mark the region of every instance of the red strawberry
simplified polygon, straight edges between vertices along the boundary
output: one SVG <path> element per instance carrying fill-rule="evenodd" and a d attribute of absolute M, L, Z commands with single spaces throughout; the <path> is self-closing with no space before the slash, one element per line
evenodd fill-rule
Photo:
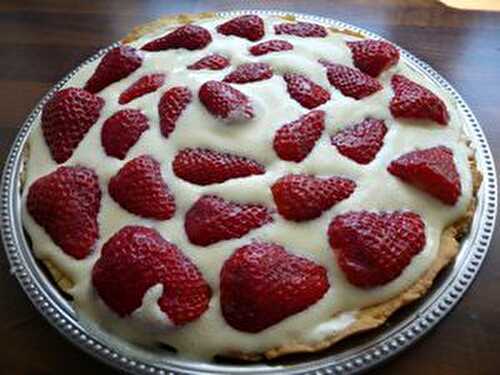
<path fill-rule="evenodd" d="M 251 41 L 256 41 L 260 39 L 264 36 L 264 23 L 261 17 L 254 15 L 244 15 L 232 19 L 218 26 L 217 29 L 218 32 L 224 35 L 232 35 L 247 39 Z"/>
<path fill-rule="evenodd" d="M 325 103 L 330 100 L 330 96 L 329 92 L 319 85 L 302 75 L 291 73 L 286 73 L 283 77 L 287 84 L 287 90 L 290 96 L 304 107 L 308 109 L 312 109 Z"/>
<path fill-rule="evenodd" d="M 382 89 L 382 85 L 377 80 L 366 74 L 358 70 L 346 66 L 325 61 L 326 60 L 319 60 L 327 69 L 327 77 L 331 85 L 340 91 L 343 95 L 351 97 L 358 100 L 368 96 Z"/>
<path fill-rule="evenodd" d="M 178 28 L 166 35 L 150 42 L 143 46 L 141 50 L 150 51 L 159 51 L 173 49 L 178 49 L 182 48 L 190 50 L 196 50 L 205 48 L 213 40 L 208 30 L 200 26 L 188 24 Z"/>
<path fill-rule="evenodd" d="M 365 211 L 350 212 L 334 217 L 328 229 L 329 242 L 337 257 L 338 264 L 351 284 L 364 288 L 368 288 L 386 284 L 398 277 L 409 264 L 414 256 L 422 251 L 426 243 L 425 230 L 425 225 L 418 214 L 410 212 L 377 213 Z"/>
<path fill-rule="evenodd" d="M 319 217 L 323 211 L 327 210 L 339 202 L 349 197 L 353 192 L 356 186 L 354 182 L 346 178 L 336 177 L 322 178 L 305 175 L 295 175 L 291 174 L 283 177 L 276 181 L 271 188 L 272 193 L 279 213 L 287 219 L 299 222 L 313 219 Z"/>
<path fill-rule="evenodd" d="M 383 141 L 387 130 L 384 121 L 370 118 L 366 118 L 363 122 L 343 129 L 331 137 L 331 141 L 332 145 L 336 146 L 339 152 L 343 155 L 361 164 L 367 164 L 373 160 L 383 145 Z"/>
<path fill-rule="evenodd" d="M 400 75 L 393 75 L 391 82 L 395 94 L 390 103 L 390 109 L 393 116 L 397 118 L 430 119 L 442 125 L 447 125 L 449 117 L 445 103 L 428 89 Z"/>
<path fill-rule="evenodd" d="M 149 129 L 148 118 L 138 110 L 134 109 L 126 109 L 117 112 L 106 120 L 103 125 L 101 132 L 101 141 L 107 155 L 123 160 L 125 157 L 128 151 L 138 140 L 143 132 Z"/>
<path fill-rule="evenodd" d="M 327 32 L 326 28 L 320 25 L 312 23 L 304 22 L 297 22 L 295 23 L 285 23 L 279 24 L 274 26 L 275 34 L 286 34 L 293 35 L 301 37 L 327 37 Z"/>
<path fill-rule="evenodd" d="M 143 59 L 142 54 L 133 47 L 121 45 L 111 50 L 103 57 L 92 76 L 88 80 L 85 85 L 84 89 L 92 93 L 97 93 L 109 85 L 128 76 L 142 65 Z"/>
<path fill-rule="evenodd" d="M 275 151 L 280 158 L 284 160 L 298 162 L 302 161 L 311 151 L 324 130 L 324 125 L 325 111 L 315 110 L 302 116 L 298 119 L 282 126 L 275 134 L 273 145 Z"/>
<path fill-rule="evenodd" d="M 199 92 L 199 99 L 207 109 L 210 112 L 216 117 L 232 122 L 237 122 L 250 119 L 254 117 L 254 110 L 247 96 L 240 91 L 232 87 L 226 83 L 215 81 L 208 81 L 201 86 Z"/>
<path fill-rule="evenodd" d="M 225 68 L 230 64 L 229 60 L 225 57 L 221 55 L 217 54 L 212 54 L 202 58 L 194 63 L 186 67 L 191 70 L 199 70 L 203 69 L 216 70 L 221 70 Z"/>
<path fill-rule="evenodd" d="M 143 297 L 150 288 L 158 284 L 163 285 L 163 292 L 158 301 L 159 307 L 175 325 L 182 325 L 197 319 L 207 310 L 212 291 L 198 269 L 182 252 L 178 247 L 164 239 L 155 229 L 139 226 L 125 226 L 108 240 L 102 249 L 101 256 L 94 265 L 92 272 L 92 283 L 101 299 L 116 313 L 122 317 L 129 315 L 141 306 Z"/>
<path fill-rule="evenodd" d="M 225 240 L 240 238 L 252 230 L 272 221 L 271 213 L 266 207 L 256 204 L 240 204 L 233 202 L 227 201 L 216 196 L 207 195 L 200 198 L 189 210 L 186 214 L 185 221 L 185 231 L 191 243 L 200 246 L 207 246 Z"/>
<path fill-rule="evenodd" d="M 248 63 L 240 65 L 233 71 L 226 76 L 223 80 L 224 82 L 244 84 L 245 83 L 259 81 L 269 79 L 273 76 L 273 73 L 270 65 L 265 63 Z"/>
<path fill-rule="evenodd" d="M 102 108 L 104 104 L 103 99 L 79 88 L 66 88 L 56 93 L 45 105 L 42 114 L 41 125 L 44 137 L 49 148 L 53 159 L 58 163 L 62 163 L 69 159 L 80 142 L 99 117 Z"/>
<path fill-rule="evenodd" d="M 109 193 L 114 200 L 123 208 L 128 211 L 139 216 L 160 220 L 165 220 L 169 219 L 174 215 L 176 207 L 175 206 L 174 198 L 162 177 L 160 166 L 159 162 L 147 155 L 142 155 L 127 162 L 110 181 L 108 187 Z"/>
<path fill-rule="evenodd" d="M 287 41 L 281 40 L 270 40 L 254 45 L 248 49 L 250 53 L 255 56 L 259 56 L 274 52 L 284 51 L 293 49 L 293 45 Z"/>
<path fill-rule="evenodd" d="M 158 108 L 160 120 L 160 126 L 161 132 L 165 138 L 168 138 L 170 134 L 174 131 L 177 121 L 190 102 L 192 101 L 192 92 L 186 87 L 173 87 L 165 92 L 159 101 Z"/>
<path fill-rule="evenodd" d="M 62 166 L 52 173 L 38 179 L 30 186 L 27 199 L 27 208 L 29 213 L 38 225 L 42 226 L 54 242 L 58 246 L 67 254 L 77 259 L 82 259 L 92 252 L 95 243 L 99 236 L 97 217 L 100 206 L 101 194 L 97 176 L 92 170 L 82 167 L 66 167 Z"/>
<path fill-rule="evenodd" d="M 390 163 L 388 170 L 390 173 L 400 178 L 404 181 L 430 194 L 444 203 L 450 205 L 454 205 L 457 201 L 461 193 L 461 187 L 460 178 L 453 160 L 453 154 L 451 150 L 444 146 L 436 147 L 414 151 L 403 155 Z"/>
<path fill-rule="evenodd" d="M 383 71 L 398 63 L 399 59 L 399 52 L 397 48 L 388 42 L 378 40 L 366 39 L 368 40 L 355 41 L 346 43 L 352 53 L 354 65 L 363 72 L 373 77 L 376 77 Z"/>
<path fill-rule="evenodd" d="M 139 79 L 133 83 L 124 91 L 122 93 L 119 98 L 119 104 L 123 105 L 128 103 L 133 100 L 139 97 L 144 95 L 155 91 L 163 85 L 165 81 L 165 75 L 160 73 L 158 74 L 152 74 L 144 76 Z"/>
<path fill-rule="evenodd" d="M 277 244 L 257 242 L 238 248 L 229 259 L 225 262 L 220 275 L 220 287 L 221 291 L 220 302 L 223 316 L 228 324 L 238 330 L 251 333 L 257 333 L 285 319 L 306 309 L 321 299 L 329 289 L 327 273 L 325 268 L 305 258 L 293 255 Z"/>
<path fill-rule="evenodd" d="M 264 167 L 255 161 L 247 158 L 227 153 L 221 153 L 206 149 L 193 149 L 187 148 L 177 154 L 172 164 L 174 173 L 178 177 L 195 184 L 200 185 L 207 185 L 215 183 L 221 183 L 229 179 L 245 177 L 265 173 Z"/>

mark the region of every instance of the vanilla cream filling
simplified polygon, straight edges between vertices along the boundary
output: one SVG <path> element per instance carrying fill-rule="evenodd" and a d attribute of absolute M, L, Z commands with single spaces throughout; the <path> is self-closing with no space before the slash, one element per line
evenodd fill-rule
<path fill-rule="evenodd" d="M 60 167 L 52 159 L 39 126 L 35 126 L 30 137 L 30 157 L 27 163 L 27 178 L 23 196 L 23 219 L 37 257 L 50 260 L 75 282 L 71 291 L 77 311 L 112 332 L 144 344 L 166 343 L 176 348 L 184 355 L 203 358 L 230 351 L 261 352 L 292 342 L 316 343 L 353 323 L 356 319 L 356 311 L 396 296 L 415 282 L 435 259 L 443 229 L 465 214 L 472 197 L 472 179 L 468 161 L 471 152 L 462 133 L 462 122 L 451 98 L 428 79 L 413 70 L 403 60 L 378 77 L 385 89 L 359 101 L 344 96 L 329 84 L 325 69 L 317 61 L 322 58 L 353 67 L 351 54 L 344 42 L 355 38 L 334 32 L 326 38 L 303 38 L 287 35 L 274 35 L 273 25 L 284 21 L 276 17 L 264 17 L 266 33 L 261 42 L 272 39 L 288 40 L 295 49 L 256 57 L 247 52 L 253 43 L 245 39 L 218 34 L 215 29 L 222 19 L 212 19 L 198 23 L 210 31 L 214 41 L 201 51 L 174 50 L 146 53 L 142 67 L 126 78 L 107 87 L 98 94 L 106 101 L 99 118 L 65 165 L 84 165 L 98 173 L 102 197 L 98 219 L 100 234 L 95 251 L 86 259 L 78 261 L 66 255 L 34 221 L 25 209 L 26 192 L 34 181 Z M 208 309 L 197 321 L 176 328 L 156 304 L 163 288 L 161 284 L 152 287 L 144 296 L 142 306 L 127 318 L 120 318 L 99 299 L 91 284 L 91 271 L 103 244 L 122 227 L 131 224 L 155 228 L 166 239 L 175 244 L 196 264 L 214 292 Z M 253 239 L 278 243 L 292 253 L 305 257 L 327 268 L 330 287 L 322 299 L 304 311 L 289 317 L 257 334 L 241 332 L 230 327 L 223 319 L 219 302 L 219 272 L 224 262 L 235 250 Z M 203 194 L 215 194 L 231 201 L 261 203 L 274 208 L 270 187 L 279 177 L 289 173 L 314 174 L 320 176 L 342 176 L 354 180 L 358 186 L 353 194 L 314 220 L 298 223 L 287 221 L 276 213 L 273 223 L 252 231 L 243 238 L 219 242 L 207 247 L 199 247 L 189 243 L 184 230 L 184 215 L 193 203 Z M 376 211 L 411 210 L 421 215 L 426 225 L 426 245 L 399 277 L 384 286 L 364 290 L 351 285 L 338 267 L 327 237 L 328 225 L 334 216 L 347 211 L 362 209 Z M 166 221 L 144 219 L 126 211 L 110 198 L 107 188 L 109 180 L 129 160 L 143 154 L 150 154 L 161 163 L 163 176 L 175 198 L 177 209 L 174 217 Z M 310 111 L 289 97 L 281 75 L 286 72 L 296 72 L 307 76 L 330 92 L 331 100 L 317 108 L 326 111 L 326 129 L 309 156 L 300 164 L 280 160 L 273 151 L 272 143 L 276 129 Z M 407 152 L 444 144 L 452 150 L 462 184 L 462 194 L 456 206 L 448 206 L 392 176 L 385 170 L 390 161 Z M 197 95 L 199 87 L 208 80 L 220 80 L 237 66 L 249 62 L 266 62 L 273 67 L 274 75 L 271 79 L 234 86 L 250 97 L 256 116 L 249 122 L 228 125 L 212 116 L 201 104 Z M 171 164 L 176 153 L 186 147 L 208 148 L 252 158 L 265 166 L 266 174 L 201 187 L 174 177 Z M 395 120 L 390 114 L 389 103 L 393 94 L 389 79 L 397 72 L 429 88 L 445 101 L 450 114 L 449 126 L 442 127 L 428 121 Z M 330 142 L 330 135 L 347 126 L 361 122 L 366 116 L 384 120 L 388 130 L 383 146 L 374 161 L 367 165 L 360 165 L 342 156 Z M 100 135 L 103 122 L 116 111 L 126 108 L 140 109 L 149 119 L 150 128 L 129 151 L 124 161 L 108 157 L 101 146 Z M 186 86 L 193 92 L 193 100 L 178 120 L 175 130 L 167 140 L 160 133 L 157 105 L 162 94 L 172 86 Z M 122 106 L 118 104 L 118 96 L 131 84 L 147 73 L 166 73 L 166 84 L 158 90 Z M 185 69 L 189 65 L 212 52 L 229 57 L 232 65 L 219 71 Z M 82 68 L 65 86 L 82 87 L 95 69 L 97 61 Z M 165 34 L 167 27 L 130 44 L 136 47 Z"/>

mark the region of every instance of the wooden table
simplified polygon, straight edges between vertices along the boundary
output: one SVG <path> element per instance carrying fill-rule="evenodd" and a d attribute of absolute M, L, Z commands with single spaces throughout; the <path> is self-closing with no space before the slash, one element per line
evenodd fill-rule
<path fill-rule="evenodd" d="M 429 63 L 446 77 L 463 95 L 479 118 L 488 138 L 496 160 L 500 161 L 500 13 L 461 11 L 450 9 L 432 0 L 298 1 L 157 1 L 80 1 L 58 0 L 37 1 L 3 0 L 0 4 L 0 154 L 3 161 L 20 124 L 46 91 L 67 72 L 98 49 L 120 38 L 133 26 L 169 13 L 255 8 L 280 9 L 321 15 L 341 19 L 353 24 L 363 26 L 399 44 Z M 378 374 L 498 374 L 500 362 L 500 245 L 493 240 L 493 245 L 477 280 L 462 301 L 441 324 L 412 348 L 374 372 Z M 10 276 L 3 252 L 0 258 L 0 374 L 50 375 L 59 374 L 110 374 L 114 372 L 75 348 L 51 328 L 29 303 L 15 280 Z"/>

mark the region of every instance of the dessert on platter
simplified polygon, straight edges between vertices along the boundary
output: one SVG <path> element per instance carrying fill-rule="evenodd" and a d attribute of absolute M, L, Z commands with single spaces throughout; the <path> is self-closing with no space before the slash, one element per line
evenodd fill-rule
<path fill-rule="evenodd" d="M 36 256 L 47 266 L 59 287 L 72 297 L 76 311 L 109 332 L 143 346 L 169 345 L 181 355 L 209 360 L 217 355 L 252 360 L 323 349 L 350 335 L 379 326 L 397 309 L 425 294 L 439 271 L 454 258 L 474 213 L 475 194 L 481 179 L 453 100 L 430 80 L 410 68 L 392 44 L 288 17 L 249 15 L 227 18 L 204 14 L 189 16 L 168 17 L 138 28 L 95 62 L 85 65 L 46 104 L 29 139 L 23 178 L 23 221 Z"/>

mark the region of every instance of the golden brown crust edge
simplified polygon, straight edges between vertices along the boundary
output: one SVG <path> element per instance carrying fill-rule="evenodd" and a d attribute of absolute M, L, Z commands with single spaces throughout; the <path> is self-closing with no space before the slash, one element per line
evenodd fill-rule
<path fill-rule="evenodd" d="M 229 353 L 230 357 L 251 361 L 256 361 L 264 358 L 271 359 L 288 354 L 310 352 L 314 352 L 328 348 L 337 342 L 349 336 L 378 327 L 384 323 L 398 309 L 424 296 L 441 270 L 452 261 L 459 251 L 459 239 L 468 232 L 473 219 L 476 206 L 476 194 L 479 189 L 482 180 L 482 176 L 478 169 L 474 159 L 470 159 L 470 164 L 473 182 L 473 197 L 465 215 L 443 231 L 437 256 L 429 268 L 418 281 L 401 294 L 383 303 L 365 308 L 358 312 L 356 316 L 356 321 L 344 329 L 318 343 L 291 343 L 269 350 L 264 353 Z"/>
<path fill-rule="evenodd" d="M 443 231 L 437 256 L 429 268 L 418 281 L 401 294 L 380 304 L 365 308 L 358 312 L 356 316 L 356 321 L 344 329 L 331 336 L 317 343 L 289 343 L 262 353 L 245 353 L 237 352 L 223 353 L 228 357 L 251 361 L 257 361 L 264 358 L 271 359 L 288 354 L 320 351 L 329 347 L 346 337 L 381 326 L 398 309 L 424 296 L 438 274 L 444 267 L 450 263 L 457 254 L 459 249 L 459 239 L 468 232 L 476 207 L 476 194 L 479 189 L 482 179 L 474 158 L 470 158 L 470 164 L 473 182 L 473 198 L 466 214 Z M 136 27 L 126 37 L 121 40 L 122 43 L 129 43 L 164 26 L 190 23 L 202 19 L 215 18 L 215 13 L 202 13 L 198 14 L 183 14 L 164 17 L 144 25 Z M 74 286 L 70 278 L 65 275 L 49 259 L 42 259 L 53 278 L 59 287 L 66 292 Z M 363 38 L 362 34 L 345 30 L 338 29 L 331 27 L 331 31 Z M 285 21 L 295 21 L 294 15 L 282 16 Z"/>
<path fill-rule="evenodd" d="M 216 18 L 216 14 L 211 12 L 204 12 L 206 13 L 190 14 L 182 14 L 166 16 L 145 24 L 136 27 L 120 41 L 123 43 L 130 43 L 156 30 L 161 27 L 172 25 L 186 24 L 205 19 Z M 333 27 L 327 27 L 331 32 L 340 33 L 360 38 L 366 38 L 363 34 L 355 31 Z M 286 21 L 295 21 L 295 16 L 291 15 L 285 15 L 279 17 Z"/>

